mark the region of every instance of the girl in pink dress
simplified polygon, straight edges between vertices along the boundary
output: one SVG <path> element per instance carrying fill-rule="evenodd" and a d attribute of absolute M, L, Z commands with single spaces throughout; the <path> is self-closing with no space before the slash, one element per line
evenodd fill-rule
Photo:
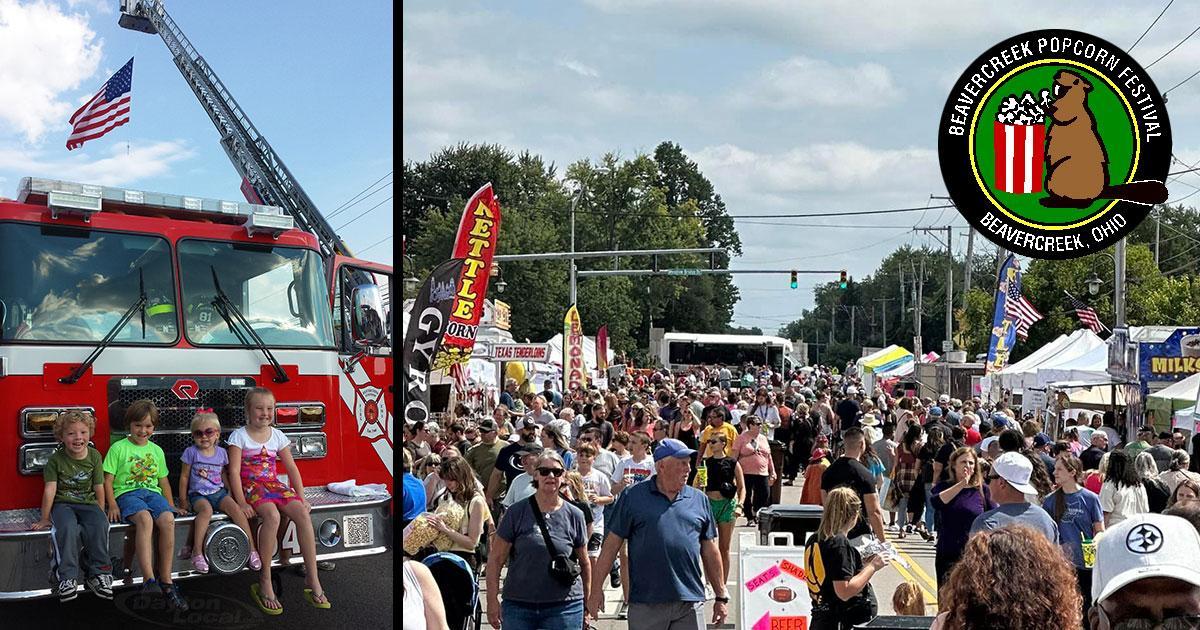
<path fill-rule="evenodd" d="M 271 426 L 274 420 L 275 398 L 271 391 L 257 386 L 247 392 L 245 404 L 247 425 L 231 433 L 228 443 L 231 492 L 239 506 L 249 519 L 258 514 L 262 523 L 259 533 L 258 547 L 261 558 L 272 558 L 276 552 L 277 534 L 282 514 L 296 523 L 306 574 L 305 599 L 315 608 L 330 609 L 331 605 L 319 582 L 316 561 L 315 539 L 310 516 L 311 505 L 304 497 L 304 486 L 289 447 L 290 440 L 280 431 Z M 266 615 L 282 614 L 282 606 L 273 590 L 270 562 L 263 562 L 259 582 L 251 586 L 252 599 Z M 277 463 L 285 469 L 290 486 L 277 477 Z"/>

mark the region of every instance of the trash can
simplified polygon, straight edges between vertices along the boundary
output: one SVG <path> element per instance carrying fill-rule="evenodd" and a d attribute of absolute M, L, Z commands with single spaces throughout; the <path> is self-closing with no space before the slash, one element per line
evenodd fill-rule
<path fill-rule="evenodd" d="M 768 535 L 775 532 L 790 532 L 795 546 L 803 546 L 809 534 L 818 530 L 823 510 L 822 506 L 805 504 L 795 505 L 776 504 L 760 509 L 758 516 L 758 536 L 759 544 L 765 546 L 769 544 Z"/>

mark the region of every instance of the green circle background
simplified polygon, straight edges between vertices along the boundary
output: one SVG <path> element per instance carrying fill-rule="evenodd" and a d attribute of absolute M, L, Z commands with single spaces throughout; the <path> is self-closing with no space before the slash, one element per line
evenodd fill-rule
<path fill-rule="evenodd" d="M 1132 169 L 1135 134 L 1133 123 L 1122 99 L 1104 79 L 1079 67 L 1047 60 L 1041 65 L 1019 72 L 997 86 L 983 106 L 975 130 L 975 161 L 980 176 L 990 194 L 1010 212 L 1027 220 L 1045 225 L 1064 225 L 1076 222 L 1100 211 L 1111 200 L 1098 200 L 1086 209 L 1046 208 L 1038 201 L 1049 196 L 1046 192 L 1019 194 L 1000 191 L 994 186 L 995 168 L 993 128 L 1001 103 L 1008 95 L 1015 95 L 1019 99 L 1028 90 L 1037 100 L 1041 89 L 1052 89 L 1053 77 L 1060 70 L 1070 71 L 1086 79 L 1094 88 L 1087 94 L 1087 103 L 1096 120 L 1096 127 L 1104 145 L 1108 161 L 1109 184 L 1125 183 Z M 1046 117 L 1048 127 L 1050 116 L 1048 111 Z"/>

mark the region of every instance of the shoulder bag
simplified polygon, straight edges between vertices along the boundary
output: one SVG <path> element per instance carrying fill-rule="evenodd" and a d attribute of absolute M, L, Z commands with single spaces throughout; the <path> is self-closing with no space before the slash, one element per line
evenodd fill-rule
<path fill-rule="evenodd" d="M 579 576 L 581 572 L 581 568 L 577 559 L 569 555 L 558 552 L 555 548 L 548 531 L 544 517 L 536 501 L 536 496 L 532 496 L 528 499 L 536 521 L 541 532 L 550 558 L 548 569 L 551 576 L 564 586 L 571 586 Z"/>

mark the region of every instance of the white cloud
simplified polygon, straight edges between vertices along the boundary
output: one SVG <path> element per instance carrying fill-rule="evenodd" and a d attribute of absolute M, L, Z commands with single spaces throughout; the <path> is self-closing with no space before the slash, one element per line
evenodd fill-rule
<path fill-rule="evenodd" d="M 24 150 L 0 147 L 0 171 L 18 172 L 23 175 L 44 177 L 84 183 L 115 186 L 130 185 L 143 180 L 159 177 L 167 174 L 174 163 L 190 158 L 195 154 L 183 141 L 155 141 L 142 144 L 132 142 L 127 150 L 125 143 L 114 144 L 103 151 L 106 156 L 102 157 L 87 153 L 56 159 L 48 157 L 45 152 L 37 150 Z"/>
<path fill-rule="evenodd" d="M 595 69 L 576 60 L 572 59 L 560 59 L 557 63 L 558 66 L 569 70 L 583 77 L 592 78 L 599 77 L 599 72 Z"/>
<path fill-rule="evenodd" d="M 23 136 L 30 142 L 36 142 L 53 125 L 62 125 L 76 107 L 69 102 L 78 97 L 66 93 L 79 87 L 83 81 L 94 74 L 101 60 L 103 43 L 88 25 L 86 15 L 64 14 L 59 7 L 40 1 L 21 3 L 16 0 L 0 0 L 0 122 L 10 131 Z"/>
<path fill-rule="evenodd" d="M 854 142 L 812 144 L 775 154 L 756 152 L 728 144 L 706 147 L 691 155 L 719 190 L 747 194 L 831 193 L 852 191 L 859 194 L 881 191 L 894 192 L 927 190 L 932 186 L 941 186 L 935 150 L 920 148 L 888 149 L 873 148 Z"/>
<path fill-rule="evenodd" d="M 767 67 L 749 86 L 734 97 L 735 104 L 746 106 L 757 106 L 775 109 L 795 109 L 810 105 L 845 108 L 877 108 L 891 105 L 902 96 L 887 68 L 877 63 L 863 63 L 855 65 L 836 65 L 826 61 L 802 56 L 796 56 Z"/>

